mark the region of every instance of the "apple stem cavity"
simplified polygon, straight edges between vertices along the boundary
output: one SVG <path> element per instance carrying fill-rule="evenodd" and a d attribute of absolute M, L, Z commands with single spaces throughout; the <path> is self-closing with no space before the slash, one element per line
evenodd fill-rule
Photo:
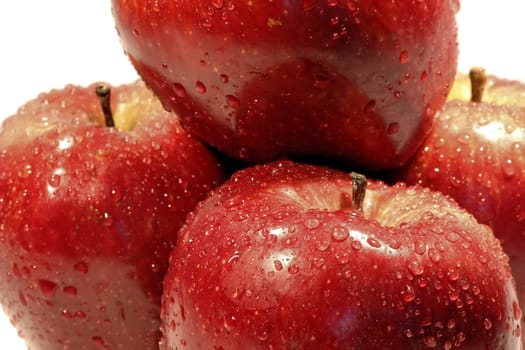
<path fill-rule="evenodd" d="M 475 102 L 477 103 L 482 102 L 483 96 L 487 81 L 487 78 L 485 69 L 480 67 L 472 67 L 469 73 L 469 77 L 471 85 L 471 102 Z"/>
<path fill-rule="evenodd" d="M 96 87 L 96 93 L 103 111 L 105 122 L 106 127 L 115 127 L 113 116 L 111 109 L 110 101 L 111 93 L 111 89 L 109 86 L 101 84 Z"/>
<path fill-rule="evenodd" d="M 366 177 L 364 175 L 354 172 L 350 174 L 352 181 L 352 207 L 359 211 L 363 211 L 363 205 L 366 193 L 367 181 Z"/>

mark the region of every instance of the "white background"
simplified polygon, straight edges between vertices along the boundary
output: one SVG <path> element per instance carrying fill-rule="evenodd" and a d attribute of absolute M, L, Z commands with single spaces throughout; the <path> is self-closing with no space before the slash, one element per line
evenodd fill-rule
<path fill-rule="evenodd" d="M 64 0 L 38 0 L 12 1 L 2 0 L 0 4 L 0 120 L 16 112 L 18 107 L 41 92 L 54 88 L 60 88 L 69 83 L 84 85 L 97 81 L 106 81 L 113 84 L 131 82 L 137 77 L 122 50 L 114 27 L 109 0 L 78 1 Z M 486 0 L 463 0 L 461 10 L 458 16 L 460 51 L 459 70 L 466 72 L 473 65 L 482 65 L 491 73 L 505 77 L 525 81 L 525 22 L 523 18 L 525 11 L 525 0 L 501 0 L 497 2 Z M 0 348 L 10 350 L 25 349 L 6 317 L 0 312 Z"/>

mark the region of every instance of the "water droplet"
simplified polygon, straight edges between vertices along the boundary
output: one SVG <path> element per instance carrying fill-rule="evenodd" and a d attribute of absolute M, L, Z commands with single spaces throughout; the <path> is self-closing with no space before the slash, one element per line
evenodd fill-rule
<path fill-rule="evenodd" d="M 492 328 L 492 322 L 488 319 L 486 317 L 483 323 L 485 330 L 490 330 L 488 329 Z"/>
<path fill-rule="evenodd" d="M 61 175 L 58 173 L 52 173 L 48 180 L 48 185 L 53 188 L 55 188 L 59 186 L 61 182 Z"/>
<path fill-rule="evenodd" d="M 375 109 L 376 105 L 376 101 L 375 100 L 371 100 L 365 105 L 364 109 L 364 113 L 368 114 L 369 113 L 373 113 Z"/>
<path fill-rule="evenodd" d="M 180 305 L 180 312 L 181 320 L 184 321 L 186 320 L 186 314 L 185 309 L 183 305 Z"/>
<path fill-rule="evenodd" d="M 77 288 L 73 286 L 67 286 L 63 288 L 63 292 L 68 295 L 71 296 L 76 296 L 78 291 L 77 292 Z"/>
<path fill-rule="evenodd" d="M 196 88 L 197 92 L 201 94 L 205 94 L 207 91 L 207 89 L 205 85 L 201 81 L 197 81 L 196 84 Z"/>
<path fill-rule="evenodd" d="M 413 260 L 408 263 L 407 267 L 411 273 L 415 276 L 418 276 L 423 274 L 424 270 L 423 266 L 417 261 L 415 260 Z"/>
<path fill-rule="evenodd" d="M 227 105 L 231 107 L 231 108 L 238 109 L 240 106 L 240 100 L 236 97 L 232 95 L 227 95 L 226 98 Z"/>
<path fill-rule="evenodd" d="M 84 168 L 85 167 L 87 171 L 92 172 L 94 172 L 96 169 L 96 167 L 94 163 L 90 161 L 86 161 L 84 164 Z"/>
<path fill-rule="evenodd" d="M 352 250 L 353 249 L 357 251 L 362 249 L 362 245 L 360 241 L 356 240 L 353 240 L 351 243 Z"/>
<path fill-rule="evenodd" d="M 114 222 L 114 219 L 109 213 L 105 212 L 103 214 L 103 224 L 105 227 L 109 227 L 113 226 Z"/>
<path fill-rule="evenodd" d="M 470 287 L 470 285 L 469 281 L 465 279 L 461 279 L 459 283 L 461 288 L 463 291 L 467 291 Z"/>
<path fill-rule="evenodd" d="M 314 87 L 321 89 L 325 89 L 329 86 L 330 80 L 328 76 L 321 74 L 315 74 L 314 77 Z"/>
<path fill-rule="evenodd" d="M 454 282 L 458 280 L 460 276 L 459 271 L 455 270 L 451 269 L 453 270 L 449 270 L 449 274 L 448 277 L 450 281 Z"/>
<path fill-rule="evenodd" d="M 399 123 L 395 122 L 391 122 L 387 127 L 387 134 L 391 135 L 396 134 L 399 130 L 400 126 Z"/>
<path fill-rule="evenodd" d="M 396 250 L 400 248 L 401 246 L 401 242 L 395 239 L 392 239 L 389 243 L 389 247 L 392 249 L 396 249 Z"/>
<path fill-rule="evenodd" d="M 80 262 L 79 262 L 74 265 L 74 269 L 77 273 L 82 274 L 86 274 L 88 271 L 88 264 L 82 261 Z"/>
<path fill-rule="evenodd" d="M 437 345 L 437 339 L 433 336 L 426 336 L 424 340 L 425 346 L 429 348 L 435 348 Z"/>
<path fill-rule="evenodd" d="M 269 338 L 269 332 L 266 330 L 261 331 L 257 332 L 257 336 L 259 340 L 263 342 L 268 340 Z"/>
<path fill-rule="evenodd" d="M 181 98 L 185 98 L 187 97 L 187 93 L 185 88 L 184 87 L 184 86 L 179 83 L 175 83 L 171 86 L 173 86 L 173 90 L 177 96 Z"/>
<path fill-rule="evenodd" d="M 22 274 L 20 269 L 18 265 L 15 263 L 13 266 L 13 274 L 14 276 L 19 278 L 22 277 Z"/>
<path fill-rule="evenodd" d="M 224 0 L 212 0 L 211 2 L 212 6 L 213 6 L 218 9 L 220 9 L 224 7 Z"/>
<path fill-rule="evenodd" d="M 450 330 L 454 329 L 456 326 L 456 320 L 454 319 L 449 319 L 447 323 L 447 328 Z"/>
<path fill-rule="evenodd" d="M 416 299 L 416 295 L 415 290 L 410 285 L 406 285 L 404 290 L 401 292 L 402 296 L 403 299 L 405 303 L 409 303 Z"/>
<path fill-rule="evenodd" d="M 225 316 L 224 317 L 224 326 L 226 330 L 230 331 L 234 329 L 238 326 L 238 319 L 233 315 L 227 315 Z"/>
<path fill-rule="evenodd" d="M 510 179 L 514 177 L 516 173 L 516 168 L 513 163 L 511 159 L 508 159 L 503 162 L 502 169 L 503 174 L 506 179 Z"/>
<path fill-rule="evenodd" d="M 513 308 L 513 315 L 515 320 L 519 320 L 521 317 L 521 311 L 520 307 L 518 303 L 514 301 L 512 306 Z"/>
<path fill-rule="evenodd" d="M 87 316 L 85 312 L 81 311 L 77 311 L 75 314 L 75 317 L 79 319 L 85 319 Z"/>
<path fill-rule="evenodd" d="M 320 226 L 320 221 L 318 219 L 314 218 L 310 218 L 305 221 L 305 225 L 307 228 L 314 229 Z"/>
<path fill-rule="evenodd" d="M 446 234 L 445 237 L 449 242 L 453 243 L 459 240 L 459 235 L 453 232 L 450 232 Z"/>
<path fill-rule="evenodd" d="M 348 0 L 346 4 L 347 5 L 347 9 L 351 12 L 355 12 L 357 8 L 353 0 Z"/>
<path fill-rule="evenodd" d="M 462 134 L 458 135 L 457 140 L 460 144 L 467 145 L 469 144 L 471 139 L 471 135 L 468 133 L 460 133 Z"/>
<path fill-rule="evenodd" d="M 330 245 L 330 242 L 327 240 L 322 238 L 315 240 L 314 244 L 317 250 L 322 251 L 326 251 Z"/>
<path fill-rule="evenodd" d="M 102 348 L 106 347 L 105 346 L 105 343 L 101 336 L 93 336 L 92 338 L 92 342 L 93 342 L 95 346 Z"/>
<path fill-rule="evenodd" d="M 441 256 L 438 250 L 434 248 L 430 248 L 428 251 L 428 254 L 430 259 L 433 263 L 437 263 L 441 260 Z"/>
<path fill-rule="evenodd" d="M 449 291 L 449 300 L 454 302 L 458 300 L 459 298 L 459 291 L 454 289 L 450 290 Z"/>
<path fill-rule="evenodd" d="M 419 240 L 415 240 L 414 243 L 414 250 L 416 254 L 421 255 L 425 254 L 426 250 L 426 245 L 423 241 Z"/>
<path fill-rule="evenodd" d="M 249 150 L 245 147 L 241 147 L 238 152 L 239 158 L 245 160 L 249 159 L 250 155 L 250 154 Z"/>
<path fill-rule="evenodd" d="M 472 290 L 473 295 L 477 296 L 480 295 L 481 291 L 479 287 L 475 286 L 474 287 L 473 285 Z"/>
<path fill-rule="evenodd" d="M 370 246 L 374 248 L 381 248 L 381 243 L 376 239 L 369 237 L 368 239 L 367 237 L 367 242 L 369 245 Z"/>
<path fill-rule="evenodd" d="M 44 296 L 50 298 L 54 296 L 56 292 L 57 286 L 57 284 L 51 281 L 47 280 L 39 280 L 38 283 L 40 289 Z"/>
<path fill-rule="evenodd" d="M 404 64 L 408 62 L 409 56 L 408 52 L 405 50 L 404 50 L 400 53 L 399 60 L 400 64 Z"/>
<path fill-rule="evenodd" d="M 334 228 L 333 228 L 331 236 L 334 241 L 339 242 L 345 241 L 349 236 L 349 233 L 347 229 L 343 226 L 338 226 Z"/>
<path fill-rule="evenodd" d="M 343 265 L 348 263 L 350 260 L 350 254 L 346 251 L 342 250 L 344 251 L 338 251 L 335 253 L 335 257 L 338 262 Z"/>
<path fill-rule="evenodd" d="M 297 265 L 293 264 L 291 264 L 288 269 L 288 273 L 293 274 L 291 275 L 296 274 L 297 274 L 299 270 L 299 267 Z"/>
<path fill-rule="evenodd" d="M 227 84 L 229 80 L 229 76 L 225 74 L 221 74 L 220 77 L 221 81 L 226 84 L 226 82 Z"/>
<path fill-rule="evenodd" d="M 30 176 L 32 173 L 32 167 L 30 164 L 26 164 L 22 166 L 22 167 L 18 172 L 18 176 L 22 178 L 26 178 Z"/>

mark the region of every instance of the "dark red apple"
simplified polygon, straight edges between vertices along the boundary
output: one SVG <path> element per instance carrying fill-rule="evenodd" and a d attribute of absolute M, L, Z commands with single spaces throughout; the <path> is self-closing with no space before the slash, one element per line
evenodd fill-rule
<path fill-rule="evenodd" d="M 470 86 L 468 78 L 460 77 L 455 85 L 451 99 L 438 113 L 432 133 L 412 160 L 401 172 L 397 178 L 411 184 L 419 184 L 450 195 L 463 207 L 473 214 L 479 221 L 490 226 L 501 241 L 505 251 L 509 256 L 512 270 L 517 282 L 518 291 L 522 305 L 525 301 L 525 109 L 525 84 L 511 80 L 499 79 L 493 76 L 485 77 L 483 71 L 476 68 L 471 73 L 475 79 L 474 90 L 477 101 L 465 101 L 465 96 L 470 96 Z"/>
<path fill-rule="evenodd" d="M 316 0 L 291 1 L 177 0 L 144 0 L 140 1 L 112 0 L 112 6 L 117 28 L 124 48 L 138 72 L 169 109 L 179 114 L 182 124 L 192 133 L 238 159 L 253 163 L 291 156 L 318 156 L 377 170 L 401 165 L 413 154 L 429 131 L 433 115 L 445 100 L 456 71 L 457 49 L 455 13 L 459 7 L 458 0 L 431 0 L 398 2 L 371 0 L 352 1 Z"/>
<path fill-rule="evenodd" d="M 176 117 L 165 111 L 156 97 L 140 82 L 109 89 L 108 85 L 99 86 L 100 104 L 94 85 L 87 87 L 70 86 L 43 94 L 26 104 L 13 116 L 4 121 L 0 135 L 0 303 L 31 350 L 78 349 L 130 349 L 142 350 L 158 348 L 162 281 L 168 262 L 167 258 L 177 239 L 177 233 L 188 211 L 225 177 L 224 171 L 214 155 L 202 144 L 182 129 Z M 112 116 L 116 127 L 105 127 L 104 114 L 111 125 Z"/>
<path fill-rule="evenodd" d="M 345 173 L 323 167 L 286 162 L 278 162 L 241 170 L 198 205 L 181 230 L 179 243 L 172 253 L 162 300 L 162 331 L 161 350 L 323 349 L 518 349 L 520 342 L 520 310 L 507 258 L 491 231 L 446 196 L 421 187 L 408 187 L 402 184 L 390 187 L 380 182 L 369 181 L 358 175 Z"/>

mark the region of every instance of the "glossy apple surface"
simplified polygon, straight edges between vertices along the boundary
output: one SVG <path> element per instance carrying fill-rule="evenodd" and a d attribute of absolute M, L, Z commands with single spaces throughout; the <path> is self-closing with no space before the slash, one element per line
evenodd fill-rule
<path fill-rule="evenodd" d="M 224 170 L 208 149 L 189 135 L 141 82 L 113 88 L 110 100 L 116 126 L 112 128 L 102 125 L 102 109 L 93 87 L 70 86 L 43 94 L 23 106 L 17 114 L 5 120 L 0 131 L 0 270 L 0 304 L 31 350 L 75 349 L 133 349 L 142 350 L 158 348 L 162 281 L 167 265 L 167 257 L 177 238 L 177 232 L 189 210 L 225 177 Z"/>
<path fill-rule="evenodd" d="M 442 192 L 453 197 L 459 204 L 470 212 L 481 222 L 491 226 L 495 234 L 501 241 L 505 252 L 509 255 L 511 267 L 517 283 L 518 291 L 522 305 L 525 301 L 525 116 L 525 85 L 520 82 L 489 76 L 481 102 L 470 102 L 470 82 L 468 76 L 460 75 L 452 90 L 451 99 L 438 113 L 432 133 L 412 160 L 402 171 L 398 179 L 411 184 L 420 184 Z"/>
<path fill-rule="evenodd" d="M 361 209 L 353 203 L 355 182 L 349 174 L 322 167 L 279 162 L 242 170 L 200 203 L 181 230 L 179 243 L 173 252 L 165 282 L 162 306 L 162 350 L 186 349 L 305 349 L 517 349 L 520 343 L 520 311 L 507 257 L 488 227 L 480 224 L 448 197 L 421 187 L 387 186 L 379 182 L 369 181 Z"/>
<path fill-rule="evenodd" d="M 373 170 L 398 166 L 407 160 L 428 133 L 433 114 L 444 102 L 456 71 L 457 47 L 455 14 L 460 4 L 452 0 L 431 0 L 396 3 L 372 0 L 352 1 L 258 1 L 148 0 L 136 1 L 112 0 L 112 6 L 117 28 L 124 48 L 137 71 L 163 101 L 166 107 L 179 113 L 182 124 L 192 133 L 232 156 L 247 162 L 260 162 L 288 156 L 321 156 Z"/>

